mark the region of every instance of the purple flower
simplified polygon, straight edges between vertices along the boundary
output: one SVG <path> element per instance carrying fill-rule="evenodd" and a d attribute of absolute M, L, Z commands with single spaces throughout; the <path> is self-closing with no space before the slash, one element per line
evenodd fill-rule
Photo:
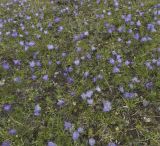
<path fill-rule="evenodd" d="M 38 103 L 35 107 L 34 111 L 34 115 L 37 116 L 39 116 L 41 111 L 41 108 L 39 104 Z"/>
<path fill-rule="evenodd" d="M 104 112 L 108 112 L 112 109 L 111 102 L 107 101 L 104 101 L 103 104 L 103 110 Z"/>
<path fill-rule="evenodd" d="M 50 44 L 48 45 L 47 46 L 48 50 L 53 50 L 54 48 L 54 46 Z"/>
<path fill-rule="evenodd" d="M 122 93 L 124 93 L 124 89 L 123 86 L 121 86 L 117 89 Z"/>
<path fill-rule="evenodd" d="M 107 146 L 117 146 L 115 143 L 111 142 L 107 144 L 109 145 Z"/>
<path fill-rule="evenodd" d="M 151 82 L 149 82 L 145 84 L 145 87 L 148 89 L 152 89 L 153 85 L 153 83 Z"/>
<path fill-rule="evenodd" d="M 89 72 L 87 71 L 86 72 L 85 71 L 83 75 L 86 79 L 89 75 Z"/>
<path fill-rule="evenodd" d="M 89 144 L 90 146 L 94 146 L 96 142 L 94 138 L 90 138 L 89 140 Z"/>
<path fill-rule="evenodd" d="M 94 104 L 93 103 L 93 99 L 87 99 L 87 103 L 90 105 Z"/>
<path fill-rule="evenodd" d="M 60 17 L 56 17 L 54 20 L 55 23 L 57 23 L 61 21 L 61 18 Z"/>
<path fill-rule="evenodd" d="M 1 146 L 11 146 L 11 145 L 10 141 L 4 141 Z"/>
<path fill-rule="evenodd" d="M 70 77 L 67 77 L 67 81 L 70 85 L 71 84 L 74 82 L 74 79 Z"/>
<path fill-rule="evenodd" d="M 29 64 L 31 68 L 35 67 L 35 62 L 34 61 L 30 61 Z"/>
<path fill-rule="evenodd" d="M 32 47 L 33 45 L 34 47 L 35 43 L 36 42 L 32 41 L 28 43 L 28 46 Z"/>
<path fill-rule="evenodd" d="M 81 127 L 79 127 L 78 130 L 79 133 L 83 133 L 84 131 L 85 130 Z"/>
<path fill-rule="evenodd" d="M 62 32 L 64 28 L 63 26 L 59 26 L 58 28 L 58 32 Z"/>
<path fill-rule="evenodd" d="M 22 46 L 24 46 L 24 41 L 20 41 L 19 44 Z"/>
<path fill-rule="evenodd" d="M 43 78 L 43 80 L 47 81 L 48 79 L 48 75 L 45 75 L 41 78 Z"/>
<path fill-rule="evenodd" d="M 20 83 L 21 82 L 21 78 L 19 77 L 15 77 L 14 80 L 14 82 Z"/>
<path fill-rule="evenodd" d="M 124 98 L 125 98 L 129 99 L 135 97 L 135 93 L 131 93 L 133 92 L 129 93 L 131 92 L 126 92 L 123 94 Z"/>
<path fill-rule="evenodd" d="M 126 63 L 124 64 L 128 66 L 131 62 L 127 60 L 124 62 Z"/>
<path fill-rule="evenodd" d="M 10 129 L 8 133 L 11 135 L 16 135 L 17 132 L 16 129 Z"/>
<path fill-rule="evenodd" d="M 40 67 L 41 65 L 40 61 L 38 61 L 40 60 L 36 61 L 36 65 Z"/>
<path fill-rule="evenodd" d="M 115 60 L 112 58 L 110 58 L 109 61 L 110 64 L 114 65 L 115 64 Z"/>
<path fill-rule="evenodd" d="M 81 96 L 84 101 L 86 98 L 87 98 L 85 93 L 82 93 Z"/>
<path fill-rule="evenodd" d="M 134 39 L 139 40 L 140 36 L 139 37 L 139 33 L 135 33 L 137 34 L 134 34 Z"/>
<path fill-rule="evenodd" d="M 115 66 L 113 69 L 113 73 L 117 73 L 120 72 L 119 68 Z"/>
<path fill-rule="evenodd" d="M 139 78 L 135 77 L 133 79 L 132 77 L 132 82 L 137 83 L 139 83 L 141 81 L 137 79 Z"/>
<path fill-rule="evenodd" d="M 56 144 L 51 141 L 49 141 L 47 145 L 48 146 L 58 146 Z"/>
<path fill-rule="evenodd" d="M 78 140 L 79 136 L 79 132 L 77 131 L 75 131 L 74 133 L 73 131 L 72 138 L 74 141 Z"/>
<path fill-rule="evenodd" d="M 21 65 L 20 60 L 13 60 L 14 64 L 17 65 Z"/>
<path fill-rule="evenodd" d="M 68 130 L 72 128 L 72 124 L 70 122 L 66 122 L 65 120 L 64 125 L 65 130 Z"/>
<path fill-rule="evenodd" d="M 3 110 L 8 112 L 9 111 L 11 110 L 11 104 L 6 104 L 3 106 Z"/>
<path fill-rule="evenodd" d="M 38 77 L 36 75 L 32 75 L 31 79 L 32 77 L 32 80 L 34 80 Z"/>
<path fill-rule="evenodd" d="M 12 34 L 12 38 L 13 36 L 14 38 L 18 36 L 18 34 L 15 30 Z"/>
<path fill-rule="evenodd" d="M 136 24 L 139 28 L 141 25 L 141 23 L 139 19 L 136 23 Z"/>
<path fill-rule="evenodd" d="M 80 63 L 80 61 L 78 59 L 74 61 L 74 64 L 78 66 Z"/>
<path fill-rule="evenodd" d="M 86 92 L 86 96 L 87 98 L 91 98 L 93 94 L 93 92 L 94 91 L 90 90 Z"/>
<path fill-rule="evenodd" d="M 65 103 L 63 99 L 58 99 L 57 105 L 61 106 Z"/>
<path fill-rule="evenodd" d="M 5 61 L 2 65 L 3 69 L 8 70 L 10 67 L 8 63 L 6 62 Z"/>
<path fill-rule="evenodd" d="M 148 24 L 147 27 L 148 30 L 152 32 L 156 32 L 156 31 L 153 24 Z"/>
<path fill-rule="evenodd" d="M 157 61 L 157 65 L 159 68 L 160 64 L 160 59 L 158 59 Z"/>

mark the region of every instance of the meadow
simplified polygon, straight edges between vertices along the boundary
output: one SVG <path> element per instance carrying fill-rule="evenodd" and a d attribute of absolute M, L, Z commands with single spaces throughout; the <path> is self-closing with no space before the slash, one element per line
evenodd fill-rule
<path fill-rule="evenodd" d="M 160 146 L 160 0 L 0 0 L 0 145 L 3 146 Z"/>

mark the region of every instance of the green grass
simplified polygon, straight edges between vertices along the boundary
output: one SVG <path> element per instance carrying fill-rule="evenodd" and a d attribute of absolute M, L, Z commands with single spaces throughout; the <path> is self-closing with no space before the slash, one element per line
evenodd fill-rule
<path fill-rule="evenodd" d="M 120 6 L 118 11 L 114 10 L 113 1 L 109 0 L 106 6 L 102 2 L 98 5 L 95 0 L 88 2 L 86 0 L 82 6 L 77 2 L 79 7 L 78 11 L 79 15 L 74 17 L 74 1 L 66 3 L 63 1 L 51 4 L 48 0 L 44 1 L 37 0 L 33 1 L 29 0 L 22 7 L 15 3 L 9 6 L 9 10 L 0 5 L 0 19 L 13 18 L 16 22 L 6 23 L 0 31 L 2 32 L 0 46 L 0 64 L 5 60 L 10 64 L 10 70 L 4 70 L 0 65 L 0 82 L 4 80 L 4 85 L 0 85 L 0 145 L 4 140 L 9 140 L 13 146 L 46 146 L 48 141 L 53 141 L 59 146 L 87 146 L 89 138 L 93 137 L 96 141 L 96 146 L 106 146 L 109 142 L 113 142 L 120 146 L 156 146 L 160 145 L 160 108 L 160 67 L 157 67 L 153 70 L 148 70 L 144 64 L 147 61 L 151 61 L 153 58 L 158 59 L 160 56 L 160 52 L 156 51 L 160 46 L 160 26 L 156 25 L 156 32 L 151 32 L 147 31 L 146 27 L 148 23 L 155 22 L 153 18 L 153 6 L 158 4 L 158 0 L 150 0 L 132 1 L 131 10 L 128 9 L 127 0 L 119 0 Z M 139 32 L 141 36 L 149 35 L 153 41 L 143 43 L 132 38 L 132 34 L 115 32 L 108 34 L 104 25 L 105 22 L 116 25 L 116 28 L 126 24 L 126 29 L 131 29 L 135 32 Z M 113 56 L 111 53 L 113 50 L 122 56 L 123 62 L 120 73 L 116 74 L 112 73 L 112 65 L 108 63 L 108 59 Z M 96 86 L 100 86 L 101 92 L 95 91 L 93 95 L 94 101 L 92 105 L 88 105 L 86 101 L 81 99 L 81 94 L 89 90 L 95 90 Z M 29 66 L 29 61 L 33 60 L 33 53 L 39 52 L 35 60 L 40 60 L 42 67 L 34 67 L 34 74 L 37 78 L 34 82 L 31 78 L 32 72 Z M 132 20 L 136 22 L 140 20 L 142 24 L 140 28 L 127 24 L 121 18 L 121 14 L 132 14 Z M 124 89 L 131 92 L 134 91 L 138 94 L 134 99 L 126 99 L 118 90 L 119 85 L 123 85 Z M 74 79 L 74 83 L 68 84 L 63 74 L 64 71 L 67 66 L 73 66 L 73 71 L 68 75 Z M 84 127 L 84 131 L 76 142 L 72 140 L 72 132 L 80 127 Z M 21 41 L 33 41 L 37 44 L 26 51 L 18 43 Z M 73 42 L 73 36 L 86 31 L 90 32 L 88 36 L 84 39 L 77 42 Z M 109 100 L 112 104 L 112 108 L 110 112 L 103 112 L 103 100 Z M 10 36 L 5 35 L 5 33 L 16 29 L 18 33 L 24 35 L 24 38 L 18 37 L 14 38 Z M 52 28 L 48 29 L 48 23 L 53 21 L 56 16 L 62 17 L 62 21 L 58 23 L 54 23 Z M 64 130 L 64 121 L 70 121 L 73 125 L 71 132 Z M 105 12 L 104 19 L 96 19 L 95 14 L 103 14 L 103 10 L 113 12 L 110 17 Z M 40 116 L 34 116 L 34 108 L 38 102 L 42 110 Z M 58 50 L 49 51 L 47 48 L 48 43 L 58 46 Z M 13 108 L 8 112 L 4 111 L 3 106 L 7 103 L 11 104 Z M 133 88 L 128 86 L 132 81 L 132 77 L 137 77 L 141 83 L 133 83 Z M 103 79 L 94 83 L 92 79 L 100 74 L 103 75 Z M 43 30 L 48 30 L 48 34 L 45 34 L 37 28 L 37 23 L 41 23 Z M 153 89 L 147 89 L 144 86 L 149 81 L 153 81 Z M 16 67 L 13 63 L 14 59 L 21 60 L 21 67 Z M 17 129 L 17 134 L 13 136 L 7 132 L 12 128 Z M 66 103 L 61 107 L 57 106 L 58 99 L 63 99 Z M 13 80 L 17 76 L 21 77 L 22 82 L 16 84 Z M 129 60 L 135 63 L 129 66 L 124 65 L 124 60 Z M 60 14 L 60 10 L 66 7 L 69 7 L 69 12 Z M 25 28 L 29 35 L 25 35 L 24 31 L 20 28 L 20 23 L 24 24 Z M 57 33 L 57 26 L 64 26 L 64 31 Z M 73 61 L 82 58 L 79 66 L 75 66 Z M 89 71 L 90 75 L 87 79 L 84 79 L 83 72 Z M 139 16 L 136 9 L 145 12 L 144 17 Z M 44 74 L 48 74 L 49 80 L 44 82 L 42 78 Z M 88 54 L 92 55 L 90 60 L 82 60 Z M 42 20 L 35 16 L 36 12 L 43 16 Z M 0 3 L 6 5 L 9 0 L 1 0 Z M 76 53 L 76 47 L 82 48 L 82 52 Z M 27 21 L 24 16 L 31 15 L 31 20 Z M 103 57 L 99 60 L 95 59 L 98 53 Z M 149 102 L 148 106 L 142 106 L 145 100 Z M 41 35 L 41 39 L 35 39 L 37 34 Z M 131 45 L 125 44 L 128 40 L 132 41 Z M 57 65 L 55 61 L 62 61 L 61 65 Z M 67 57 L 62 57 L 63 52 L 67 53 Z M 118 37 L 125 41 L 121 42 L 117 41 Z M 48 60 L 52 60 L 52 64 L 48 66 Z M 92 46 L 96 48 L 96 52 L 91 50 Z M 142 1 L 144 3 L 144 7 L 139 6 Z M 22 17 L 15 16 L 21 12 Z M 71 92 L 74 92 L 74 96 L 71 96 Z M 30 27 L 34 25 L 35 29 Z M 160 17 L 157 16 L 158 21 Z M 59 72 L 57 76 L 54 75 Z"/>

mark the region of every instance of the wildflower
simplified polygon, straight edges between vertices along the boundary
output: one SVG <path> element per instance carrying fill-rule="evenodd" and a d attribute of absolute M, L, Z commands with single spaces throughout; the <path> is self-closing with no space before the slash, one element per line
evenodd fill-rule
<path fill-rule="evenodd" d="M 72 138 L 74 141 L 78 140 L 79 136 L 79 132 L 77 131 L 75 131 L 74 133 L 73 131 Z"/>
<path fill-rule="evenodd" d="M 1 146 L 11 146 L 11 145 L 10 141 L 4 141 Z"/>
<path fill-rule="evenodd" d="M 79 127 L 78 130 L 79 133 L 83 133 L 84 131 L 85 130 L 81 127 Z"/>
<path fill-rule="evenodd" d="M 93 91 L 92 90 L 88 90 L 86 93 L 86 97 L 91 98 L 93 94 Z"/>
<path fill-rule="evenodd" d="M 139 19 L 136 24 L 136 25 L 140 27 L 141 25 L 141 23 Z"/>
<path fill-rule="evenodd" d="M 67 81 L 70 85 L 71 84 L 74 82 L 74 79 L 70 77 L 67 77 Z"/>
<path fill-rule="evenodd" d="M 59 26 L 58 28 L 58 32 L 62 32 L 64 28 L 62 27 L 64 26 Z"/>
<path fill-rule="evenodd" d="M 147 27 L 148 30 L 152 32 L 156 32 L 156 31 L 153 24 L 148 24 Z"/>
<path fill-rule="evenodd" d="M 113 73 L 117 73 L 120 72 L 119 68 L 115 66 L 113 69 Z"/>
<path fill-rule="evenodd" d="M 41 78 L 43 78 L 43 80 L 47 81 L 48 79 L 48 75 L 45 75 Z"/>
<path fill-rule="evenodd" d="M 8 63 L 6 62 L 5 61 L 2 65 L 3 69 L 8 70 L 10 67 Z"/>
<path fill-rule="evenodd" d="M 74 61 L 74 63 L 75 65 L 79 65 L 80 63 L 80 61 L 78 59 Z"/>
<path fill-rule="evenodd" d="M 140 36 L 139 37 L 139 33 L 135 33 L 137 34 L 134 34 L 134 39 L 139 40 Z"/>
<path fill-rule="evenodd" d="M 54 46 L 50 44 L 48 45 L 47 46 L 48 50 L 53 50 L 54 48 Z"/>
<path fill-rule="evenodd" d="M 124 98 L 128 98 L 129 99 L 135 97 L 136 94 L 131 92 L 132 93 L 128 92 L 126 92 L 123 94 Z"/>
<path fill-rule="evenodd" d="M 39 104 L 38 103 L 35 107 L 34 111 L 34 115 L 37 116 L 39 116 L 41 111 L 41 108 Z"/>
<path fill-rule="evenodd" d="M 58 99 L 57 105 L 61 106 L 65 103 L 63 99 Z"/>
<path fill-rule="evenodd" d="M 6 104 L 3 106 L 3 110 L 8 112 L 9 111 L 11 110 L 11 104 Z"/>
<path fill-rule="evenodd" d="M 115 64 L 115 60 L 112 58 L 110 58 L 109 61 L 110 64 L 114 65 Z"/>
<path fill-rule="evenodd" d="M 15 77 L 14 80 L 14 82 L 20 83 L 21 82 L 21 78 L 19 77 Z"/>
<path fill-rule="evenodd" d="M 94 146 L 96 142 L 94 138 L 90 138 L 89 140 L 89 144 L 90 146 Z"/>
<path fill-rule="evenodd" d="M 29 62 L 30 67 L 33 68 L 35 66 L 35 62 L 34 61 L 30 61 L 32 62 Z"/>
<path fill-rule="evenodd" d="M 49 141 L 47 145 L 48 146 L 58 146 L 56 144 L 51 141 Z"/>
<path fill-rule="evenodd" d="M 93 103 L 93 99 L 87 99 L 87 103 L 90 105 L 94 104 Z"/>
<path fill-rule="evenodd" d="M 71 129 L 72 125 L 70 122 L 66 122 L 65 120 L 64 125 L 65 130 L 67 130 Z"/>
<path fill-rule="evenodd" d="M 115 143 L 111 142 L 107 144 L 109 145 L 107 146 L 117 146 Z"/>
<path fill-rule="evenodd" d="M 103 104 L 103 110 L 104 112 L 108 112 L 112 109 L 111 102 L 107 101 L 104 101 Z"/>
<path fill-rule="evenodd" d="M 89 75 L 89 72 L 87 71 L 86 72 L 85 71 L 83 75 L 86 79 Z"/>
<path fill-rule="evenodd" d="M 20 60 L 13 60 L 14 64 L 16 65 L 20 65 L 20 63 L 21 65 Z"/>
<path fill-rule="evenodd" d="M 16 129 L 10 129 L 9 132 L 10 135 L 16 135 L 17 132 Z"/>
<path fill-rule="evenodd" d="M 28 43 L 28 46 L 32 47 L 33 45 L 34 47 L 35 43 L 36 42 L 32 41 Z"/>
<path fill-rule="evenodd" d="M 97 85 L 96 90 L 97 92 L 101 92 L 101 88 L 98 86 Z"/>
<path fill-rule="evenodd" d="M 117 89 L 122 93 L 124 93 L 124 89 L 123 86 L 121 86 Z"/>
<path fill-rule="evenodd" d="M 145 87 L 148 89 L 152 89 L 153 85 L 153 83 L 151 82 L 149 82 L 145 84 Z"/>
<path fill-rule="evenodd" d="M 38 77 L 36 75 L 32 75 L 31 79 L 32 77 L 32 80 L 34 80 Z"/>

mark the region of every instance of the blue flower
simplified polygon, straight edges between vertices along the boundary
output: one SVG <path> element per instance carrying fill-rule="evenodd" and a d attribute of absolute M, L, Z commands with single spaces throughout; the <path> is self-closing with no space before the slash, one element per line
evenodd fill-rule
<path fill-rule="evenodd" d="M 111 142 L 107 144 L 109 145 L 107 146 L 117 146 L 115 143 Z"/>
<path fill-rule="evenodd" d="M 90 105 L 94 104 L 93 103 L 93 99 L 87 99 L 87 103 Z"/>
<path fill-rule="evenodd" d="M 37 116 L 39 116 L 41 111 L 41 108 L 39 104 L 38 103 L 35 107 L 34 111 L 34 115 Z"/>
<path fill-rule="evenodd" d="M 81 127 L 79 127 L 78 130 L 79 133 L 83 133 L 84 131 L 85 130 Z"/>
<path fill-rule="evenodd" d="M 43 80 L 47 81 L 48 79 L 48 75 L 45 75 L 41 78 L 43 78 Z"/>
<path fill-rule="evenodd" d="M 10 129 L 9 132 L 10 135 L 16 135 L 17 132 L 16 129 Z"/>
<path fill-rule="evenodd" d="M 117 73 L 120 72 L 119 68 L 115 66 L 113 69 L 113 73 Z"/>
<path fill-rule="evenodd" d="M 79 132 L 77 131 L 75 131 L 74 133 L 73 131 L 72 138 L 74 141 L 78 140 L 79 136 Z"/>
<path fill-rule="evenodd" d="M 8 70 L 10 67 L 8 63 L 6 62 L 5 61 L 2 65 L 3 69 Z"/>
<path fill-rule="evenodd" d="M 89 144 L 90 146 L 94 146 L 96 142 L 94 138 L 90 138 L 89 140 Z"/>
<path fill-rule="evenodd" d="M 51 141 L 49 141 L 47 145 L 48 146 L 58 146 L 56 144 Z"/>
<path fill-rule="evenodd" d="M 35 62 L 34 61 L 30 61 L 29 64 L 31 68 L 35 67 Z"/>
<path fill-rule="evenodd" d="M 54 46 L 50 44 L 48 45 L 47 46 L 48 50 L 53 50 L 54 48 Z"/>
<path fill-rule="evenodd" d="M 11 107 L 11 104 L 5 104 L 3 107 L 4 111 L 8 111 L 6 112 L 10 111 Z"/>
<path fill-rule="evenodd" d="M 103 101 L 103 111 L 105 112 L 109 112 L 112 108 L 111 102 L 107 101 Z"/>
<path fill-rule="evenodd" d="M 65 130 L 70 130 L 72 126 L 73 125 L 69 122 L 66 122 L 65 120 L 64 125 Z"/>
<path fill-rule="evenodd" d="M 155 29 L 153 24 L 148 24 L 147 27 L 148 30 L 152 32 L 156 32 L 156 29 Z"/>
<path fill-rule="evenodd" d="M 109 61 L 110 64 L 114 65 L 115 64 L 115 60 L 112 58 L 110 58 Z"/>
<path fill-rule="evenodd" d="M 10 141 L 4 141 L 1 146 L 11 146 L 11 145 Z"/>

